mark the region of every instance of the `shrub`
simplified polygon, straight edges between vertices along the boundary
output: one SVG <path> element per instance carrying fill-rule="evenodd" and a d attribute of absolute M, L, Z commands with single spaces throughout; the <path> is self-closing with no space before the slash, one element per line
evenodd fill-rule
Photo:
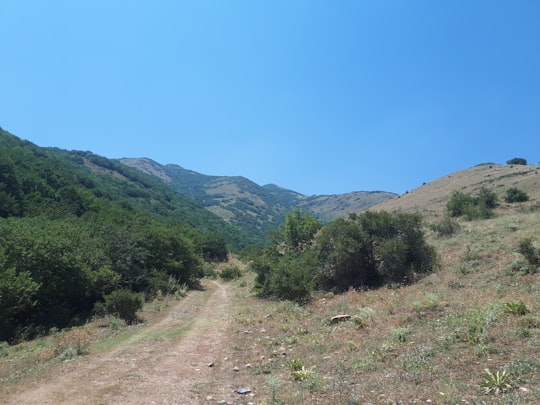
<path fill-rule="evenodd" d="M 447 211 L 450 217 L 456 217 L 465 216 L 468 220 L 479 219 L 487 219 L 494 216 L 492 209 L 497 206 L 497 195 L 492 191 L 486 188 L 482 188 L 476 197 L 475 197 L 470 194 L 457 191 L 454 191 L 450 199 L 447 203 Z"/>
<path fill-rule="evenodd" d="M 458 217 L 464 215 L 466 207 L 474 205 L 474 199 L 470 194 L 457 191 L 454 191 L 451 197 L 446 206 L 448 213 L 451 217 Z"/>
<path fill-rule="evenodd" d="M 439 222 L 434 224 L 431 224 L 430 227 L 435 234 L 439 237 L 448 237 L 453 235 L 457 233 L 461 228 L 458 222 L 447 216 Z"/>
<path fill-rule="evenodd" d="M 104 308 L 106 314 L 108 314 L 119 317 L 127 322 L 137 320 L 136 312 L 142 308 L 143 304 L 143 300 L 140 294 L 135 293 L 128 290 L 116 290 L 104 297 L 103 310 Z"/>
<path fill-rule="evenodd" d="M 506 191 L 505 202 L 510 203 L 520 202 L 524 202 L 529 200 L 529 197 L 525 192 L 514 187 L 515 188 L 511 188 Z"/>
<path fill-rule="evenodd" d="M 232 266 L 224 269 L 219 273 L 220 277 L 224 280 L 229 281 L 231 280 L 240 278 L 242 275 L 242 271 L 236 266 Z"/>
<path fill-rule="evenodd" d="M 525 238 L 520 241 L 519 244 L 518 252 L 523 255 L 529 264 L 529 271 L 534 273 L 538 268 L 540 264 L 540 249 L 536 249 L 533 245 L 531 238 Z"/>
<path fill-rule="evenodd" d="M 492 209 L 496 207 L 498 198 L 496 193 L 495 192 L 484 187 L 479 191 L 479 193 L 475 200 L 475 205 L 477 205 L 485 207 L 489 209 Z"/>

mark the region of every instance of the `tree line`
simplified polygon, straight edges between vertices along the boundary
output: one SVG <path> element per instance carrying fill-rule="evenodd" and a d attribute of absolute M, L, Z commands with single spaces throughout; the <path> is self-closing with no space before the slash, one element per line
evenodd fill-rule
<path fill-rule="evenodd" d="M 153 179 L 117 162 L 85 152 L 71 152 L 39 147 L 15 137 L 0 129 L 0 341 L 13 342 L 45 333 L 51 328 L 60 328 L 84 322 L 93 315 L 96 307 L 107 308 L 112 293 L 120 290 L 149 300 L 160 293 L 173 293 L 180 288 L 197 286 L 205 260 L 225 260 L 230 248 L 237 249 L 249 243 L 239 232 L 208 212 Z"/>

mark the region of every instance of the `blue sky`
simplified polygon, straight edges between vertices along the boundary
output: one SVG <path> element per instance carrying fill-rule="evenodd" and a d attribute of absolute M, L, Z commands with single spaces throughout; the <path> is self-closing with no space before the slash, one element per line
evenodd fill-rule
<path fill-rule="evenodd" d="M 540 2 L 536 0 L 341 0 L 337 1 L 301 0 L 158 0 L 154 1 L 118 0 L 0 0 L 0 127 L 41 146 L 91 151 L 110 158 L 148 157 L 161 163 L 174 163 L 207 175 L 242 175 L 260 184 L 274 183 L 307 195 L 379 190 L 401 193 L 444 175 L 485 162 L 503 163 L 514 157 L 524 157 L 531 165 L 540 162 Z"/>

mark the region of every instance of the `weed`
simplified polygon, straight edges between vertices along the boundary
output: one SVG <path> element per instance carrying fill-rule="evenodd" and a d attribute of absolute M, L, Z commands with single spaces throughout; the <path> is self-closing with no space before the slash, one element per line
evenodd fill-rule
<path fill-rule="evenodd" d="M 481 385 L 483 387 L 486 394 L 500 394 L 508 392 L 514 388 L 511 374 L 505 370 L 500 370 L 493 373 L 487 368 L 483 371 L 485 371 L 485 375 Z"/>
<path fill-rule="evenodd" d="M 395 343 L 403 343 L 407 342 L 410 331 L 408 328 L 400 327 L 398 328 L 392 328 L 390 332 L 391 332 L 391 341 Z"/>
<path fill-rule="evenodd" d="M 9 356 L 8 355 L 8 351 L 9 345 L 8 343 L 4 341 L 0 341 L 0 358 Z"/>
<path fill-rule="evenodd" d="M 305 365 L 303 361 L 299 359 L 294 359 L 289 361 L 288 361 L 286 365 L 292 371 L 298 371 L 303 369 Z"/>
<path fill-rule="evenodd" d="M 540 318 L 533 316 L 528 315 L 530 316 L 524 316 L 519 319 L 518 324 L 522 327 L 532 329 L 536 329 L 540 328 Z"/>
<path fill-rule="evenodd" d="M 420 377 L 426 372 L 432 373 L 434 369 L 433 362 L 434 353 L 432 347 L 422 347 L 417 350 L 413 350 L 405 355 L 402 365 L 405 370 L 413 379 L 417 384 L 421 382 L 422 378 Z"/>
<path fill-rule="evenodd" d="M 435 311 L 439 306 L 440 299 L 436 294 L 430 293 L 426 293 L 423 299 L 414 303 L 414 308 L 417 315 L 422 316 L 429 312 Z"/>
<path fill-rule="evenodd" d="M 539 371 L 540 373 L 540 360 L 536 359 L 526 358 L 518 359 L 511 362 L 508 367 L 508 371 L 514 376 L 513 382 L 519 382 L 523 384 L 529 383 L 536 379 Z"/>
<path fill-rule="evenodd" d="M 445 237 L 449 237 L 455 235 L 461 228 L 459 224 L 456 220 L 446 216 L 440 222 L 436 223 L 430 225 L 431 230 L 436 234 L 436 236 L 440 238 Z"/>
<path fill-rule="evenodd" d="M 296 380 L 306 380 L 314 375 L 314 371 L 310 369 L 306 369 L 304 365 L 301 368 L 297 370 L 293 370 L 291 373 L 292 377 Z"/>
<path fill-rule="evenodd" d="M 88 353 L 88 349 L 91 341 L 90 334 L 84 329 L 77 328 L 65 333 L 61 333 L 54 337 L 53 349 L 56 356 L 60 356 L 63 360 L 68 359 L 74 354 L 75 356 Z"/>
<path fill-rule="evenodd" d="M 125 321 L 119 318 L 113 317 L 112 317 L 109 322 L 109 327 L 112 331 L 117 332 L 122 329 L 125 325 Z"/>
<path fill-rule="evenodd" d="M 519 302 L 505 302 L 503 305 L 503 309 L 504 313 L 510 314 L 513 315 L 525 315 L 529 313 L 530 311 L 526 305 L 526 304 L 521 301 Z"/>
<path fill-rule="evenodd" d="M 363 307 L 359 309 L 358 314 L 359 318 L 364 321 L 371 321 L 373 320 L 373 316 L 375 312 L 375 311 L 373 308 L 369 307 Z"/>
<path fill-rule="evenodd" d="M 282 380 L 279 377 L 275 376 L 268 376 L 265 381 L 270 391 L 271 395 L 271 404 L 279 404 L 283 403 L 279 400 L 278 396 L 278 393 L 280 390 L 283 384 Z"/>

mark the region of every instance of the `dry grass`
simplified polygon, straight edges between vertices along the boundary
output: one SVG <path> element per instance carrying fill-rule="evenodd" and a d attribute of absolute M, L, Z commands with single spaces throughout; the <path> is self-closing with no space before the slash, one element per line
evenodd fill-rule
<path fill-rule="evenodd" d="M 240 362 L 252 365 L 245 381 L 256 388 L 256 396 L 262 403 L 299 404 L 354 404 L 435 403 L 439 404 L 474 403 L 504 403 L 523 404 L 540 403 L 540 274 L 523 274 L 512 269 L 513 263 L 521 257 L 516 252 L 519 239 L 531 236 L 539 247 L 540 211 L 531 211 L 504 206 L 495 219 L 462 223 L 461 233 L 449 238 L 437 240 L 432 234 L 429 241 L 437 247 L 441 261 L 440 270 L 413 285 L 401 288 L 366 291 L 350 291 L 346 294 L 322 297 L 304 308 L 291 303 L 258 300 L 250 295 L 251 282 L 248 277 L 238 291 L 245 299 L 235 310 L 235 326 L 230 332 Z M 481 385 L 486 376 L 485 369 L 506 371 L 512 378 L 512 389 L 505 393 L 487 395 Z M 295 379 L 288 364 L 293 360 L 312 372 L 303 380 Z M 505 310 L 505 303 L 523 303 L 530 312 L 524 315 L 514 314 Z M 335 325 L 329 321 L 336 314 L 350 314 L 352 319 Z"/>

